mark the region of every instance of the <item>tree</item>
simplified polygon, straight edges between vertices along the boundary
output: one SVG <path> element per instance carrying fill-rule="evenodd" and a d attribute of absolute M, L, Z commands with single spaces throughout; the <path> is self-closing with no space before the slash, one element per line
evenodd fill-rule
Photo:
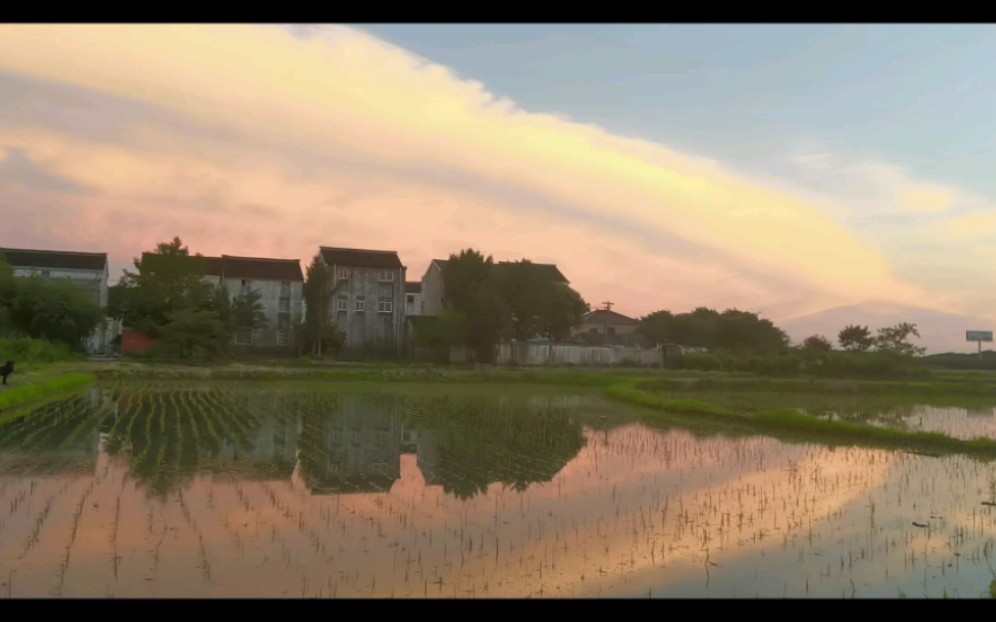
<path fill-rule="evenodd" d="M 840 331 L 838 336 L 838 340 L 842 348 L 849 351 L 862 352 L 866 351 L 872 347 L 875 341 L 868 327 L 857 325 L 849 325 Z"/>
<path fill-rule="evenodd" d="M 206 266 L 201 255 L 191 255 L 178 236 L 170 242 L 158 244 L 154 252 L 134 260 L 135 272 L 126 271 L 119 283 L 120 289 L 115 295 L 115 312 L 121 316 L 126 326 L 155 334 L 168 322 L 171 314 L 183 309 L 210 310 L 216 302 L 212 286 L 204 280 Z"/>
<path fill-rule="evenodd" d="M 827 338 L 821 335 L 812 335 L 804 340 L 802 344 L 802 349 L 809 352 L 816 353 L 824 353 L 832 351 L 832 344 Z"/>
<path fill-rule="evenodd" d="M 238 294 L 231 302 L 232 323 L 235 331 L 246 331 L 253 332 L 267 326 L 268 322 L 261 300 L 262 296 L 256 289 Z M 224 291 L 226 288 L 218 288 Z"/>
<path fill-rule="evenodd" d="M 541 334 L 554 341 L 566 341 L 571 337 L 572 331 L 582 323 L 584 315 L 590 311 L 590 306 L 579 293 L 564 283 L 555 282 L 550 284 L 549 294 L 544 312 L 541 316 Z"/>
<path fill-rule="evenodd" d="M 185 308 L 168 314 L 166 323 L 159 328 L 160 339 L 154 347 L 156 351 L 170 358 L 191 359 L 220 356 L 227 353 L 230 339 L 230 332 L 220 319 L 216 311 Z"/>
<path fill-rule="evenodd" d="M 641 319 L 637 332 L 659 343 L 674 343 L 685 346 L 693 346 L 747 353 L 772 353 L 784 350 L 788 344 L 788 336 L 769 320 L 760 318 L 758 314 L 729 308 L 722 313 L 700 306 L 690 313 L 674 314 L 665 310 L 655 312 Z"/>
<path fill-rule="evenodd" d="M 492 257 L 485 258 L 480 252 L 473 249 L 466 249 L 457 254 L 452 254 L 443 271 L 444 285 L 450 309 L 460 313 L 466 318 L 466 344 L 473 349 L 481 362 L 493 362 L 497 344 L 510 328 L 510 311 L 507 303 L 501 293 Z"/>
<path fill-rule="evenodd" d="M 77 350 L 81 350 L 87 337 L 93 332 L 103 319 L 103 311 L 90 293 L 64 279 L 47 280 L 40 277 L 12 278 L 0 286 L 0 308 L 4 309 L 2 321 L 8 324 L 7 329 L 12 332 L 18 332 L 33 338 L 62 342 Z"/>
<path fill-rule="evenodd" d="M 904 322 L 891 327 L 882 328 L 878 330 L 874 342 L 876 350 L 890 353 L 897 356 L 906 357 L 922 356 L 925 352 L 926 348 L 913 345 L 907 341 L 910 336 L 920 337 L 916 324 Z"/>
<path fill-rule="evenodd" d="M 320 254 L 316 254 L 306 270 L 306 278 L 303 288 L 303 295 L 306 307 L 305 321 L 303 327 L 304 347 L 316 355 L 327 353 L 339 354 L 345 344 L 345 333 L 337 329 L 331 318 L 333 297 L 339 286 L 332 287 L 332 271 L 322 260 Z"/>

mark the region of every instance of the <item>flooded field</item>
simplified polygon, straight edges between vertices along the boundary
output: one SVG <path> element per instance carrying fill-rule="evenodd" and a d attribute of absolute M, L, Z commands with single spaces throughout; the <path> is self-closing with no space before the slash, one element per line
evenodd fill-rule
<path fill-rule="evenodd" d="M 737 597 L 988 597 L 996 563 L 996 466 L 964 457 L 939 458 L 885 451 L 790 444 L 759 436 L 704 436 L 678 429 L 655 429 L 638 422 L 638 412 L 588 395 L 527 388 L 430 386 L 378 392 L 376 388 L 275 390 L 234 383 L 191 383 L 175 387 L 124 384 L 99 388 L 0 426 L 0 597 Z M 891 417 L 929 430 L 993 436 L 993 419 L 966 411 L 917 407 Z"/>

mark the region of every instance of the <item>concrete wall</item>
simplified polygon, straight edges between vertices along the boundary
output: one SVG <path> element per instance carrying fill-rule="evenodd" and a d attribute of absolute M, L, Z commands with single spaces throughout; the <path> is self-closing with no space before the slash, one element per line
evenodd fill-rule
<path fill-rule="evenodd" d="M 422 314 L 428 316 L 440 316 L 445 309 L 445 299 L 442 270 L 439 268 L 438 264 L 432 263 L 422 279 Z"/>
<path fill-rule="evenodd" d="M 649 366 L 662 364 L 664 353 L 660 351 L 606 346 L 590 346 L 571 344 L 512 344 L 506 343 L 500 345 L 496 362 L 500 364 L 529 366 L 536 365 L 554 365 L 601 366 L 630 365 Z"/>
<path fill-rule="evenodd" d="M 331 309 L 332 319 L 336 326 L 346 334 L 346 353 L 380 353 L 400 356 L 403 350 L 405 335 L 405 268 L 387 271 L 375 269 L 332 266 L 333 289 Z M 393 280 L 384 282 L 380 279 L 382 271 L 393 274 Z M 381 302 L 390 302 L 390 311 L 378 310 Z M 345 279 L 340 278 L 340 267 L 349 273 Z M 362 309 L 357 308 L 360 301 L 364 304 Z M 340 308 L 344 301 L 345 309 Z"/>

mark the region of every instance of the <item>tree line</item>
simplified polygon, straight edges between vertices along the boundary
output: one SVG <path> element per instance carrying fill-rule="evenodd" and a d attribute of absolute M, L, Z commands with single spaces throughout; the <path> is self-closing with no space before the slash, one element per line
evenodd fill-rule
<path fill-rule="evenodd" d="M 84 290 L 66 279 L 46 279 L 39 276 L 15 277 L 12 268 L 2 253 L 0 253 L 0 338 L 27 337 L 66 344 L 73 351 L 83 351 L 87 337 L 99 326 L 104 317 L 104 311 L 91 293 Z"/>
<path fill-rule="evenodd" d="M 524 340 L 539 337 L 557 341 L 568 340 L 591 308 L 579 293 L 563 282 L 553 279 L 547 271 L 527 259 L 499 264 L 478 250 L 469 248 L 452 254 L 442 269 L 447 308 L 436 319 L 416 328 L 414 339 L 417 346 L 442 349 L 452 346 L 465 346 L 472 351 L 479 362 L 493 362 L 499 342 L 504 339 Z"/>

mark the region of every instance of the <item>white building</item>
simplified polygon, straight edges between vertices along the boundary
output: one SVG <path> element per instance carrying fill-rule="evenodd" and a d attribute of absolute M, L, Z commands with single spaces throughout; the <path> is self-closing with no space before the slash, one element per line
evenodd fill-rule
<path fill-rule="evenodd" d="M 109 270 L 106 253 L 73 252 L 67 251 L 35 250 L 0 248 L 0 252 L 11 266 L 15 277 L 26 277 L 35 276 L 47 279 L 66 279 L 92 295 L 94 300 L 101 308 L 106 309 L 108 302 L 108 284 Z M 119 327 L 105 319 L 87 339 L 84 345 L 87 351 L 92 354 L 104 353 L 108 349 L 110 341 L 119 333 Z"/>

